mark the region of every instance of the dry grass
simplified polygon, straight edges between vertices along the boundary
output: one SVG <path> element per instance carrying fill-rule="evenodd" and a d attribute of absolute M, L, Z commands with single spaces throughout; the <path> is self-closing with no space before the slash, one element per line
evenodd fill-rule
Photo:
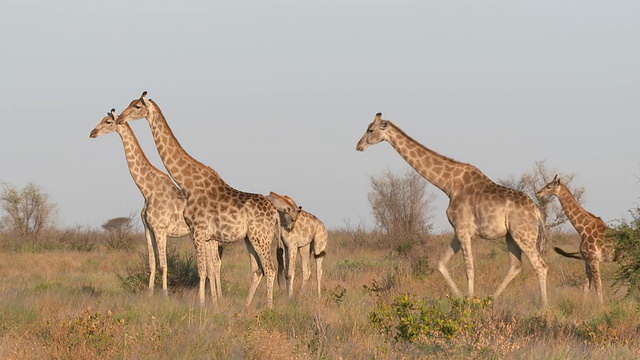
<path fill-rule="evenodd" d="M 443 301 L 449 290 L 437 271 L 433 271 L 437 260 L 449 241 L 447 236 L 434 238 L 401 254 L 384 244 L 384 238 L 344 232 L 332 232 L 325 262 L 324 295 L 318 299 L 309 285 L 309 293 L 299 294 L 290 302 L 286 301 L 284 286 L 275 292 L 274 310 L 265 310 L 265 286 L 261 284 L 250 309 L 242 309 L 250 277 L 248 260 L 244 244 L 227 246 L 223 258 L 223 298 L 218 309 L 198 309 L 196 289 L 174 289 L 166 299 L 159 292 L 151 298 L 145 292 L 132 294 L 125 291 L 115 273 L 141 260 L 142 243 L 135 251 L 108 251 L 96 245 L 91 251 L 49 250 L 30 252 L 4 248 L 0 254 L 0 358 L 12 359 L 163 358 L 181 359 L 242 358 L 278 359 L 401 358 L 469 358 L 577 359 L 590 358 L 608 359 L 639 358 L 640 326 L 637 302 L 623 299 L 609 288 L 615 265 L 605 265 L 605 307 L 599 306 L 594 291 L 584 297 L 581 290 L 584 276 L 583 263 L 550 253 L 544 257 L 549 265 L 549 309 L 540 310 L 536 276 L 526 260 L 523 271 L 493 304 L 489 312 L 479 317 L 474 333 L 448 338 L 423 336 L 411 341 L 396 341 L 380 332 L 370 321 L 369 314 L 381 303 L 390 302 L 395 295 L 406 294 L 428 301 Z M 479 240 L 475 243 L 476 291 L 481 298 L 491 293 L 501 281 L 508 266 L 504 243 Z M 462 259 L 459 254 L 452 262 L 451 272 L 461 288 L 467 289 Z M 183 239 L 174 241 L 179 251 L 193 252 L 191 242 Z M 578 240 L 567 238 L 563 247 L 576 247 Z M 301 275 L 298 268 L 295 289 L 299 288 Z"/>

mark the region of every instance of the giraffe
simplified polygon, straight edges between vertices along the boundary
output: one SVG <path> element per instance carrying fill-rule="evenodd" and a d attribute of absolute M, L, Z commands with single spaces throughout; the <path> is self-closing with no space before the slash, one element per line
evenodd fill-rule
<path fill-rule="evenodd" d="M 458 251 L 462 250 L 468 284 L 468 296 L 474 296 L 474 266 L 472 252 L 472 239 L 477 237 L 490 240 L 505 237 L 510 261 L 506 276 L 493 295 L 497 298 L 510 282 L 521 270 L 521 256 L 524 251 L 537 274 L 543 308 L 547 306 L 547 294 L 546 281 L 548 267 L 540 255 L 537 245 L 541 234 L 542 214 L 533 201 L 525 193 L 501 186 L 491 180 L 475 166 L 459 162 L 444 156 L 422 145 L 402 131 L 399 127 L 390 121 L 382 119 L 382 114 L 378 113 L 358 143 L 356 149 L 363 152 L 371 145 L 386 141 L 394 148 L 403 159 L 428 181 L 445 193 L 450 200 L 446 213 L 449 221 L 454 229 L 454 237 L 438 263 L 438 269 L 456 296 L 461 297 L 461 293 L 449 273 L 447 265 L 450 260 Z"/>
<path fill-rule="evenodd" d="M 304 210 L 300 207 L 296 215 L 293 219 L 294 225 L 286 227 L 285 225 L 288 219 L 281 216 L 281 221 L 283 228 L 278 248 L 279 254 L 285 258 L 278 262 L 279 266 L 278 271 L 279 275 L 286 269 L 286 280 L 288 297 L 291 299 L 293 291 L 293 282 L 295 275 L 295 266 L 296 256 L 298 251 L 302 254 L 301 258 L 302 272 L 303 270 L 302 291 L 303 291 L 311 275 L 310 264 L 310 258 L 312 254 L 316 261 L 316 269 L 317 293 L 319 298 L 321 295 L 321 284 L 323 273 L 323 260 L 326 253 L 326 249 L 328 234 L 325 226 L 316 216 Z M 291 208 L 297 208 L 296 202 L 290 197 L 271 192 L 268 198 L 273 201 L 279 211 L 287 211 Z M 289 204 L 283 208 L 280 204 L 282 203 Z"/>
<path fill-rule="evenodd" d="M 536 197 L 546 197 L 555 195 L 558 199 L 569 220 L 581 237 L 580 249 L 579 253 L 568 253 L 559 248 L 555 247 L 554 250 L 561 255 L 572 258 L 583 259 L 585 263 L 586 280 L 583 287 L 583 293 L 586 294 L 595 282 L 595 287 L 600 304 L 604 304 L 602 290 L 600 264 L 601 261 L 615 261 L 615 249 L 613 241 L 606 233 L 610 230 L 603 220 L 582 208 L 568 188 L 556 175 L 552 181 L 546 185 L 536 193 Z"/>
<path fill-rule="evenodd" d="M 112 109 L 90 133 L 90 138 L 95 138 L 115 131 L 120 135 L 131 176 L 144 197 L 145 201 L 141 215 L 148 247 L 148 256 L 150 272 L 149 283 L 149 293 L 153 294 L 155 282 L 156 264 L 154 246 L 155 242 L 158 252 L 160 268 L 162 274 L 162 289 L 165 295 L 168 295 L 167 280 L 166 237 L 181 237 L 189 235 L 189 229 L 183 217 L 183 212 L 187 201 L 186 194 L 176 186 L 169 176 L 152 165 L 141 148 L 138 141 L 129 124 L 117 125 L 115 109 Z M 220 255 L 218 251 L 210 247 L 207 255 L 211 256 L 215 267 L 214 278 L 210 278 L 210 286 L 216 286 L 217 296 L 222 297 L 220 278 Z"/>
<path fill-rule="evenodd" d="M 187 196 L 187 202 L 184 213 L 184 217 L 196 245 L 198 274 L 200 279 L 199 288 L 199 296 L 201 307 L 205 304 L 204 286 L 205 282 L 205 275 L 213 266 L 205 257 L 203 245 L 209 242 L 229 243 L 244 240 L 250 255 L 251 281 L 245 305 L 249 307 L 256 289 L 264 274 L 267 284 L 267 308 L 273 308 L 273 284 L 275 277 L 275 270 L 272 262 L 271 245 L 279 233 L 280 222 L 276 208 L 264 195 L 248 193 L 237 190 L 226 183 L 215 170 L 202 164 L 189 155 L 182 147 L 174 135 L 159 107 L 155 102 L 147 98 L 145 90 L 139 99 L 135 99 L 120 115 L 117 121 L 119 125 L 130 121 L 146 118 L 149 125 L 160 156 L 170 175 L 185 192 Z"/>

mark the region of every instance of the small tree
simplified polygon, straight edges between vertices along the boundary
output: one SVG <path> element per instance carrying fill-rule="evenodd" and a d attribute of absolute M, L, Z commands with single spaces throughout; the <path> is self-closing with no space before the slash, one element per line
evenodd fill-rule
<path fill-rule="evenodd" d="M 48 195 L 37 185 L 30 182 L 23 189 L 19 189 L 13 185 L 2 181 L 2 193 L 0 199 L 2 207 L 6 214 L 1 220 L 0 225 L 0 229 L 14 231 L 23 237 L 31 237 L 38 238 L 41 232 L 54 226 L 56 215 L 57 205 L 51 202 Z"/>
<path fill-rule="evenodd" d="M 133 215 L 126 217 L 118 217 L 107 220 L 102 226 L 105 231 L 110 234 L 108 241 L 108 245 L 112 248 L 117 249 L 131 249 L 134 245 L 133 239 L 134 227 Z"/>
<path fill-rule="evenodd" d="M 499 184 L 516 190 L 523 191 L 531 197 L 541 210 L 546 220 L 545 225 L 547 232 L 560 229 L 568 220 L 559 202 L 550 197 L 543 199 L 537 198 L 535 194 L 547 184 L 557 175 L 566 186 L 576 199 L 579 204 L 583 203 L 584 188 L 580 186 L 573 186 L 572 183 L 577 174 L 560 173 L 555 169 L 550 169 L 546 164 L 546 160 L 536 161 L 532 169 L 517 178 L 513 175 L 506 179 L 498 179 Z M 545 237 L 540 247 L 545 250 L 547 237 Z"/>
<path fill-rule="evenodd" d="M 433 227 L 431 214 L 433 197 L 427 194 L 427 183 L 419 174 L 412 170 L 408 170 L 403 176 L 397 176 L 390 172 L 385 173 L 379 176 L 371 176 L 371 190 L 368 196 L 377 227 L 383 231 L 391 242 L 400 253 L 407 252 L 411 249 L 414 242 L 424 239 L 429 233 Z"/>

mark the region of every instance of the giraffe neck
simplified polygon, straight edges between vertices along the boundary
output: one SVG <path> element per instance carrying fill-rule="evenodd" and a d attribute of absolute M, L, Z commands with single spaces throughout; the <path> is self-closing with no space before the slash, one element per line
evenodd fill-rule
<path fill-rule="evenodd" d="M 117 131 L 121 138 L 123 143 L 125 154 L 130 172 L 133 179 L 137 186 L 146 198 L 154 190 L 152 181 L 148 181 L 148 174 L 152 174 L 155 176 L 162 176 L 167 178 L 167 180 L 171 181 L 167 175 L 152 165 L 144 153 L 138 141 L 129 124 L 127 123 L 117 126 Z"/>
<path fill-rule="evenodd" d="M 158 152 L 167 170 L 171 176 L 181 188 L 187 192 L 202 187 L 202 181 L 206 182 L 208 186 L 212 186 L 226 184 L 216 171 L 198 161 L 189 155 L 182 147 L 174 135 L 160 109 L 154 101 L 150 100 L 152 109 L 147 119 L 149 123 Z M 196 183 L 195 178 L 201 180 Z"/>
<path fill-rule="evenodd" d="M 389 123 L 389 128 L 388 132 L 389 136 L 388 141 L 403 159 L 428 181 L 441 190 L 450 198 L 456 194 L 458 190 L 467 185 L 469 175 L 476 175 L 476 178 L 491 181 L 482 173 L 476 168 L 468 164 L 462 163 L 442 155 L 424 146 L 409 136 L 393 123 Z"/>
<path fill-rule="evenodd" d="M 588 224 L 594 221 L 595 216 L 591 214 L 583 208 L 580 205 L 565 184 L 560 184 L 560 190 L 557 195 L 561 205 L 569 220 L 576 230 L 582 235 L 583 232 Z"/>

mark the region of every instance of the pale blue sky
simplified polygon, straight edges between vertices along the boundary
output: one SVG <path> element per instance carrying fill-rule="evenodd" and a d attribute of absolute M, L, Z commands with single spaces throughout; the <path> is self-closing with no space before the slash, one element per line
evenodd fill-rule
<path fill-rule="evenodd" d="M 41 185 L 58 205 L 60 225 L 98 227 L 107 219 L 139 212 L 143 201 L 127 170 L 120 138 L 115 134 L 89 140 L 89 132 L 112 106 L 119 112 L 144 90 L 159 104 L 178 139 L 191 155 L 217 170 L 234 188 L 264 194 L 272 190 L 290 195 L 332 228 L 361 223 L 373 225 L 368 202 L 369 176 L 389 170 L 402 174 L 409 166 L 385 143 L 358 154 L 354 147 L 376 112 L 381 112 L 422 144 L 452 158 L 475 165 L 495 180 L 528 171 L 538 159 L 562 172 L 578 174 L 574 184 L 586 187 L 585 208 L 609 221 L 625 217 L 640 197 L 640 69 L 640 1 L 620 1 L 506 1 L 108 1 L 62 0 L 53 2 L 5 1 L 0 2 L 0 42 L 2 58 L 0 73 L 0 165 L 0 179 L 22 188 L 29 180 Z M 146 121 L 132 124 L 151 161 L 162 169 Z M 447 198 L 433 187 L 436 198 L 435 221 L 437 230 L 450 230 L 445 215 Z"/>

